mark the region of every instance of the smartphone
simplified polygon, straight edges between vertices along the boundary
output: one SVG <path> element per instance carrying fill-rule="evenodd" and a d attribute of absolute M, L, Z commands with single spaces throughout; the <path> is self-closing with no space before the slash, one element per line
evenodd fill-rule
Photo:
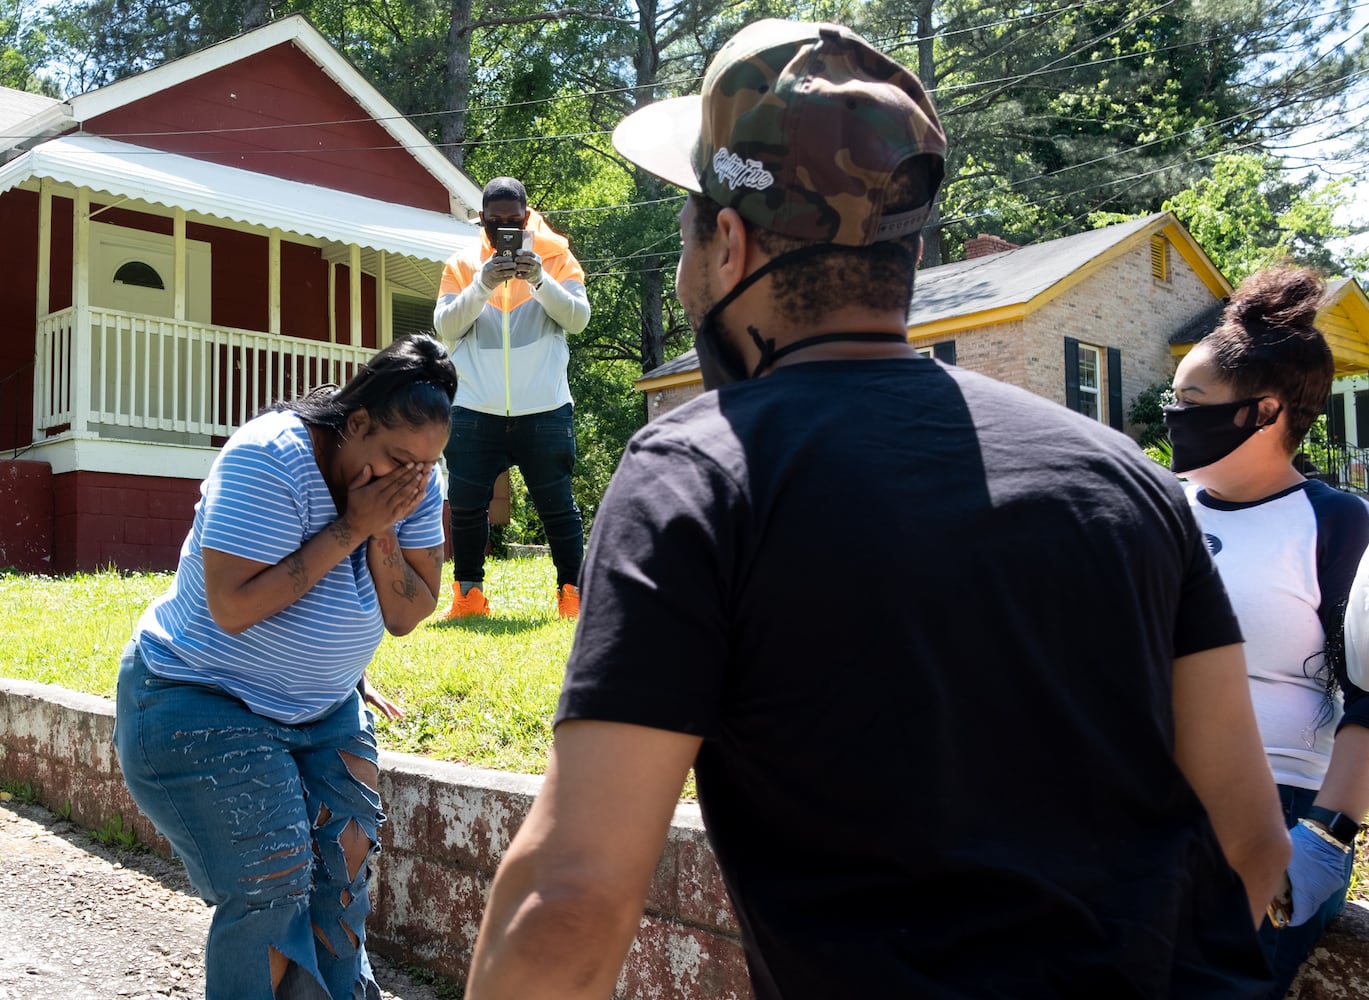
<path fill-rule="evenodd" d="M 496 254 L 509 257 L 513 257 L 523 246 L 524 230 L 513 228 L 497 228 L 495 235 L 494 250 Z"/>

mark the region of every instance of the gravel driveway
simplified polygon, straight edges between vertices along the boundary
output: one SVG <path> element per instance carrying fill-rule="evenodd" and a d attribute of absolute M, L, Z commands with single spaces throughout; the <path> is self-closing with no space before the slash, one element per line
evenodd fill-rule
<path fill-rule="evenodd" d="M 191 891 L 181 866 L 145 852 L 118 852 L 104 847 L 82 830 L 39 807 L 10 800 L 0 805 L 0 1000 L 144 1000 L 204 997 L 203 947 L 211 912 Z M 438 1000 L 439 994 L 429 985 L 419 983 L 373 955 L 377 977 L 385 1000 Z"/>

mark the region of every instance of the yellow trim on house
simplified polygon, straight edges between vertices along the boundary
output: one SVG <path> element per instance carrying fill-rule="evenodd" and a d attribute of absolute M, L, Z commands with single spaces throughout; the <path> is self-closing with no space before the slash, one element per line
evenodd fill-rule
<path fill-rule="evenodd" d="M 909 342 L 917 342 L 980 327 L 999 324 L 1021 319 L 1031 311 L 1028 303 L 1023 303 L 945 318 L 927 323 L 910 325 L 909 330 Z"/>
<path fill-rule="evenodd" d="M 634 382 L 633 387 L 639 391 L 646 392 L 680 386 L 698 384 L 703 380 L 699 368 L 691 371 L 676 373 L 657 377 L 640 379 Z"/>
<path fill-rule="evenodd" d="M 1355 280 L 1346 280 L 1334 298 L 1320 310 L 1316 319 L 1316 326 L 1323 334 L 1332 352 L 1337 377 L 1369 372 L 1369 298 Z M 1190 352 L 1194 343 L 1170 345 L 1170 352 L 1176 363 Z"/>
<path fill-rule="evenodd" d="M 1168 220 L 1161 228 L 1162 232 L 1195 272 L 1197 276 L 1208 288 L 1216 299 L 1228 298 L 1233 290 L 1230 283 L 1215 267 L 1206 254 L 1187 231 L 1171 213 L 1165 213 Z"/>
<path fill-rule="evenodd" d="M 1334 298 L 1319 311 L 1316 322 L 1332 350 L 1337 376 L 1369 372 L 1369 298 L 1355 280 L 1344 281 Z"/>
<path fill-rule="evenodd" d="M 914 324 L 909 327 L 910 341 L 921 341 L 934 336 L 942 336 L 1025 318 L 1070 290 L 1113 261 L 1148 243 L 1152 236 L 1163 235 L 1176 249 L 1217 299 L 1231 295 L 1232 288 L 1172 213 L 1166 212 L 1158 217 L 1148 226 L 1102 252 L 1026 302 L 984 311 L 949 317 L 926 324 Z"/>

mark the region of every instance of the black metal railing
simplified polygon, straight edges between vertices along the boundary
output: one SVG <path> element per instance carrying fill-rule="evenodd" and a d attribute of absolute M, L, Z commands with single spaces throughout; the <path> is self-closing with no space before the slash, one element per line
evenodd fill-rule
<path fill-rule="evenodd" d="M 1363 494 L 1369 494 L 1369 447 L 1360 447 L 1342 443 L 1331 442 L 1317 449 L 1314 457 L 1315 467 L 1304 472 L 1311 478 L 1317 478 L 1343 490 Z"/>

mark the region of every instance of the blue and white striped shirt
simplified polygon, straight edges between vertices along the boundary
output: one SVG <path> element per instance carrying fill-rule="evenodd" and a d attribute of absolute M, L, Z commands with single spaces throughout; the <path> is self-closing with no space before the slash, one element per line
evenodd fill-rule
<path fill-rule="evenodd" d="M 208 548 L 271 565 L 279 563 L 339 516 L 316 461 L 306 424 L 294 413 L 270 412 L 248 422 L 228 440 L 205 479 L 172 586 L 144 612 L 135 634 L 152 672 L 166 678 L 219 686 L 259 714 L 293 725 L 321 717 L 352 692 L 380 643 L 384 626 L 363 543 L 291 606 L 233 636 L 213 621 L 207 606 L 202 550 Z M 417 549 L 443 545 L 442 498 L 438 471 L 435 467 L 418 511 L 395 526 L 400 548 Z"/>

